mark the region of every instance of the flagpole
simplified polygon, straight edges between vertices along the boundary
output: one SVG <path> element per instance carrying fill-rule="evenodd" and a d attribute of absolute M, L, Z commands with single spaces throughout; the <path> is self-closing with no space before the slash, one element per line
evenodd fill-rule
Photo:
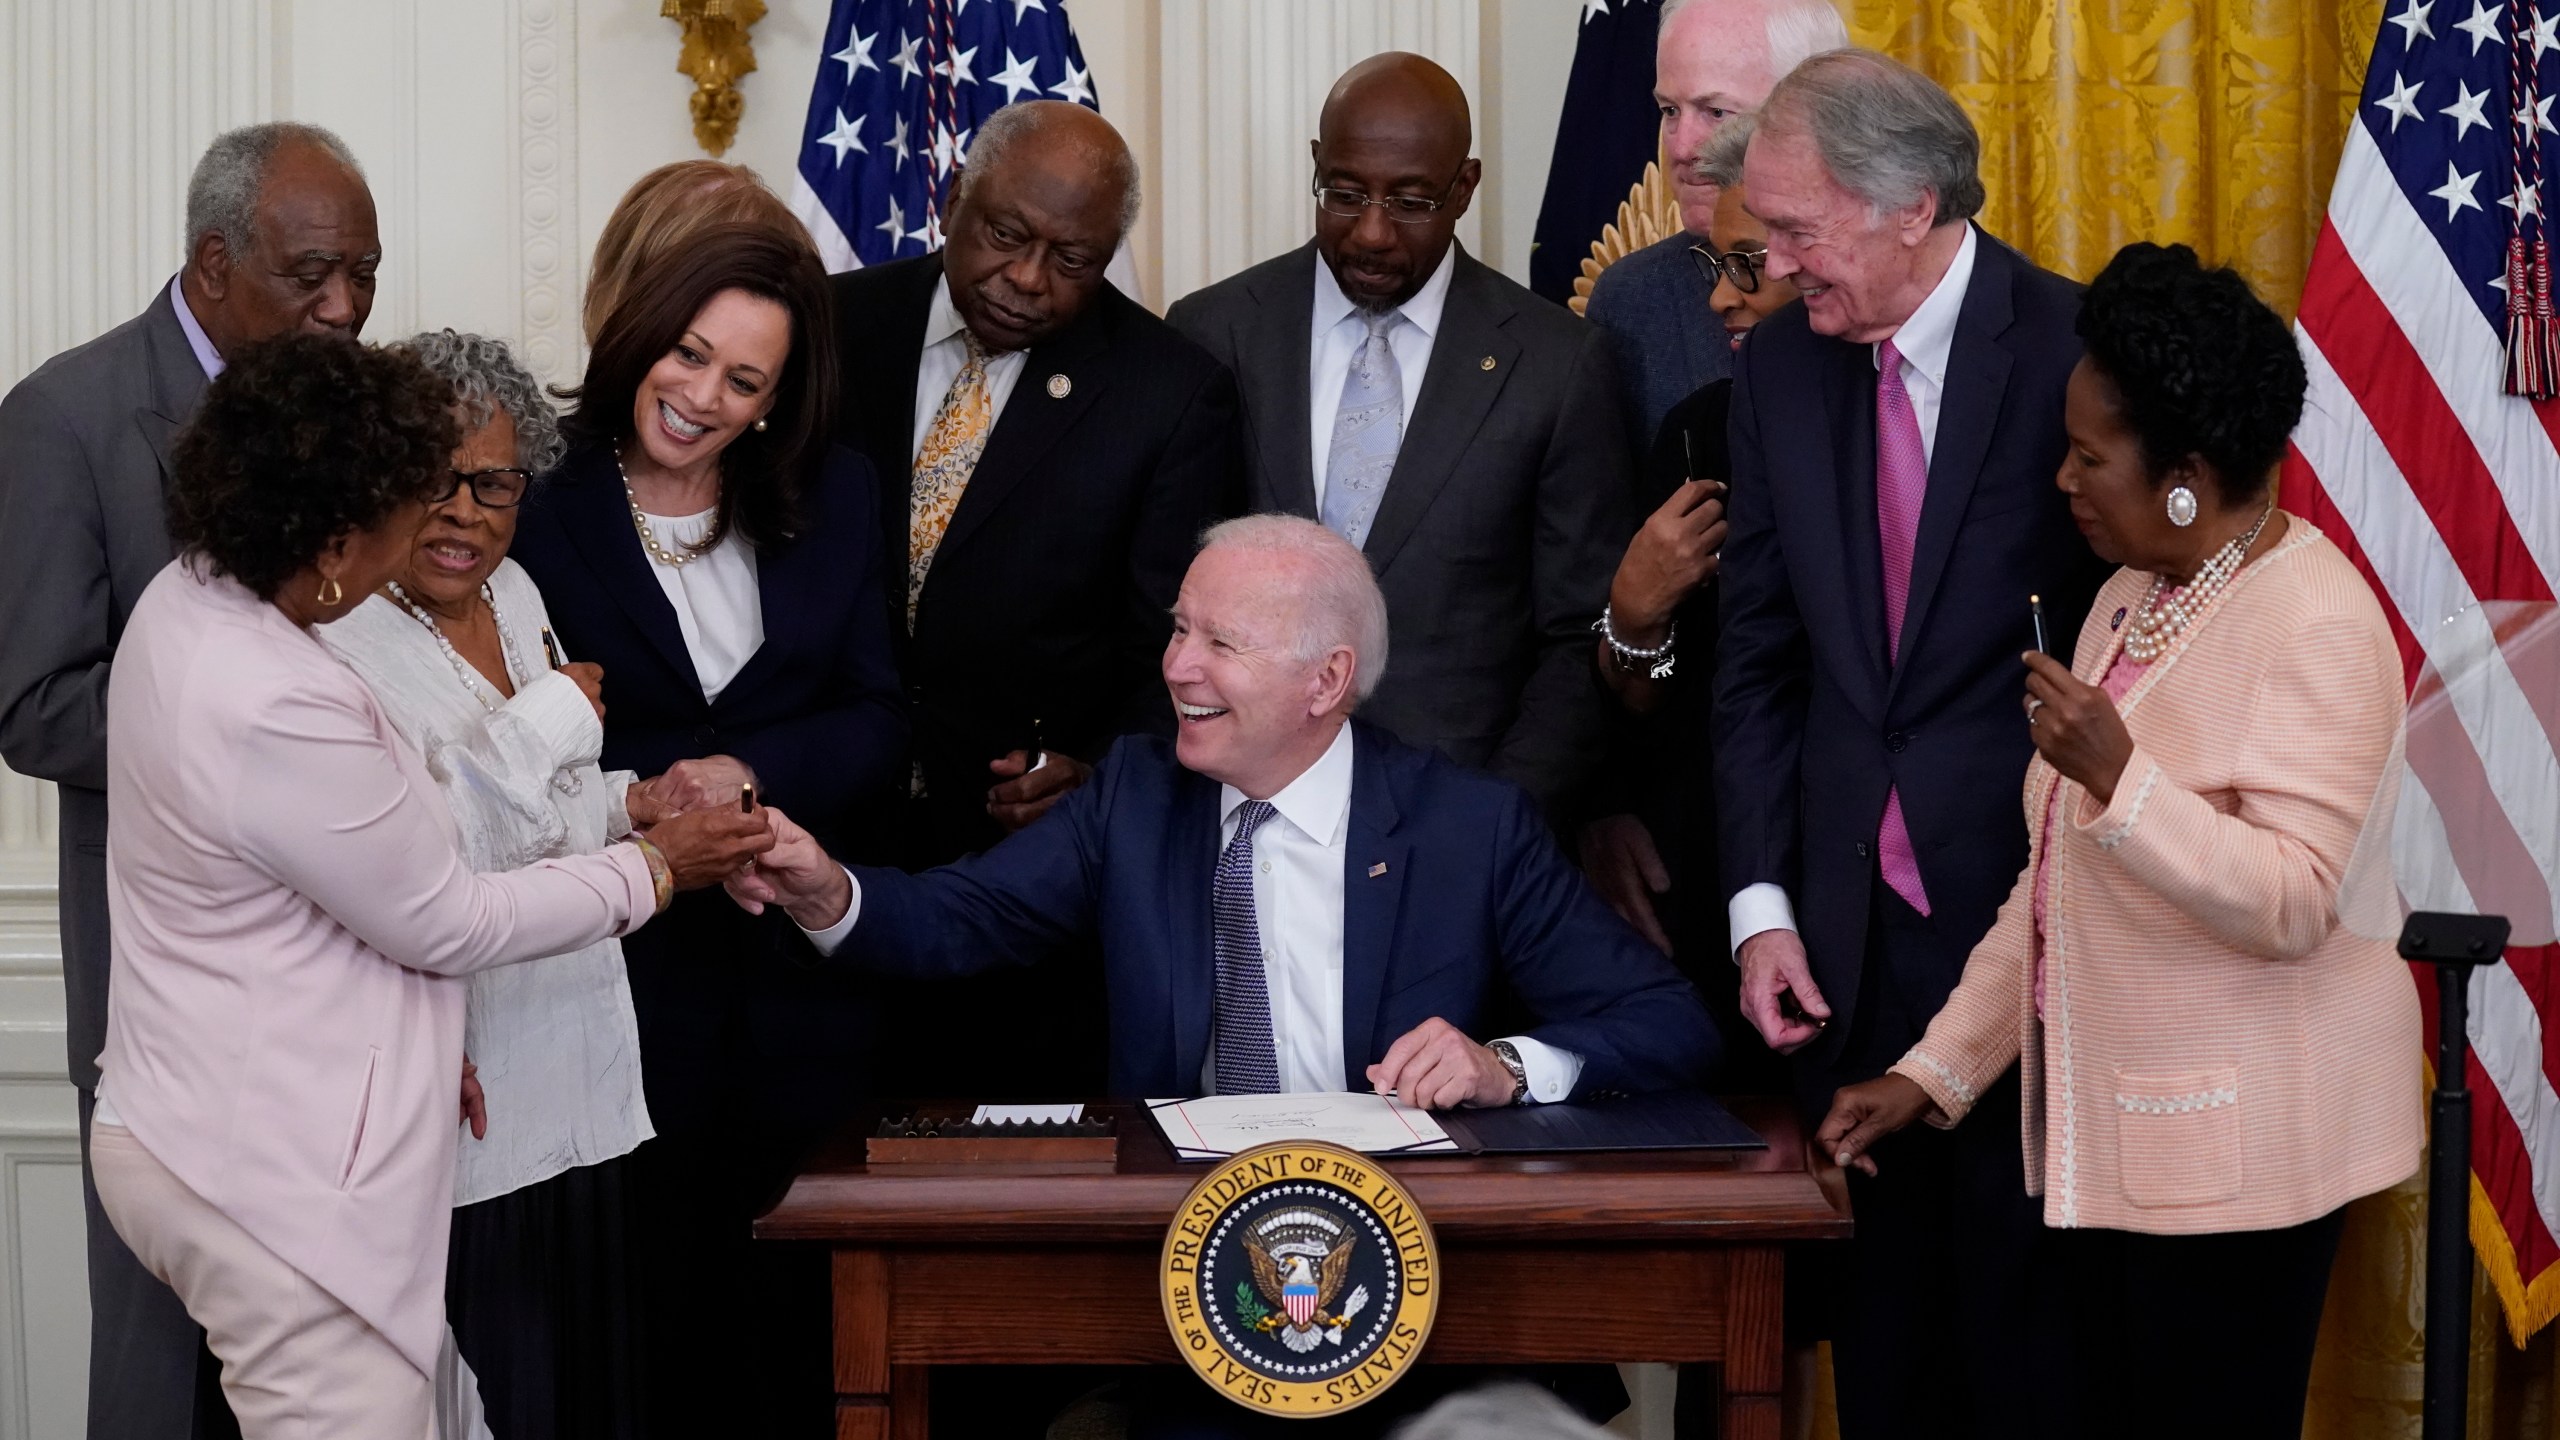
<path fill-rule="evenodd" d="M 2468 986 L 2474 968 L 2499 962 L 2511 929 L 2506 918 L 2419 911 L 2408 916 L 2397 946 L 2403 960 L 2435 965 L 2438 993 L 2438 1056 L 2431 1119 L 2422 1426 L 2422 1440 L 2463 1440 L 2466 1430 L 2473 1258 L 2468 1231 L 2470 1170 L 2471 1099 L 2466 1085 Z"/>

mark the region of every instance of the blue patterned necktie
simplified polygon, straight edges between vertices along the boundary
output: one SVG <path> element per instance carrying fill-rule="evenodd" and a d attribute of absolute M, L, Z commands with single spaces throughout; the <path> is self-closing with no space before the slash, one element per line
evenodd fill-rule
<path fill-rule="evenodd" d="M 1213 925 L 1216 968 L 1213 1025 L 1216 1086 L 1220 1095 L 1278 1093 L 1280 1087 L 1268 989 L 1255 906 L 1253 836 L 1257 828 L 1276 812 L 1268 801 L 1248 801 L 1238 808 L 1235 834 L 1219 858 L 1213 882 Z"/>
<path fill-rule="evenodd" d="M 1321 520 L 1356 547 L 1363 545 L 1390 479 L 1401 442 L 1403 403 L 1400 369 L 1387 337 L 1401 317 L 1399 311 L 1365 313 L 1367 334 L 1347 371 L 1331 434 Z"/>

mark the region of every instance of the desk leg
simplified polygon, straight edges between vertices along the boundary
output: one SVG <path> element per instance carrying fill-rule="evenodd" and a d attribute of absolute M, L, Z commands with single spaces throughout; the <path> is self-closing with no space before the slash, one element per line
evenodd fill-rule
<path fill-rule="evenodd" d="M 842 1249 L 832 1255 L 833 1357 L 836 1395 L 836 1440 L 892 1440 L 896 1396 L 888 1358 L 889 1274 L 886 1255 L 876 1250 Z M 912 1433 L 921 1440 L 921 1425 Z"/>
<path fill-rule="evenodd" d="M 889 1440 L 930 1440 L 930 1367 L 921 1365 L 898 1365 L 892 1367 L 891 1380 Z"/>
<path fill-rule="evenodd" d="M 1722 1389 L 1719 1434 L 1727 1440 L 1777 1440 L 1781 1432 L 1780 1394 L 1783 1381 L 1783 1251 L 1775 1246 L 1739 1247 L 1730 1252 L 1727 1352 L 1720 1376 Z"/>

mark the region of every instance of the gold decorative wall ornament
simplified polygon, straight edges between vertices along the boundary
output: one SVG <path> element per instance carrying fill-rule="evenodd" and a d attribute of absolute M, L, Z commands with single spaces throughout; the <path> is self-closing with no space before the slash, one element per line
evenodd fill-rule
<path fill-rule="evenodd" d="M 1577 314 L 1583 313 L 1595 282 L 1605 267 L 1683 230 L 1679 208 L 1671 181 L 1661 162 L 1648 162 L 1641 181 L 1630 188 L 1627 200 L 1620 205 L 1615 222 L 1605 227 L 1582 262 L 1580 276 L 1574 281 L 1574 294 L 1567 304 Z"/>
<path fill-rule="evenodd" d="M 733 142 L 745 104 L 737 82 L 758 67 L 748 30 L 767 13 L 764 0 L 662 0 L 662 16 L 681 22 L 682 42 L 677 69 L 697 82 L 689 101 L 697 142 L 709 155 L 720 157 Z"/>

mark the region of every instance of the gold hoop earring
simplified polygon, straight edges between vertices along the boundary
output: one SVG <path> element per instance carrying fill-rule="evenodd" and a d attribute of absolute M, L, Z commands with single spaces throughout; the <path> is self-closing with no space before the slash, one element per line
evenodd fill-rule
<path fill-rule="evenodd" d="M 317 597 L 317 602 L 323 609 L 334 608 L 343 602 L 343 590 L 339 580 L 334 577 L 326 577 Z"/>

